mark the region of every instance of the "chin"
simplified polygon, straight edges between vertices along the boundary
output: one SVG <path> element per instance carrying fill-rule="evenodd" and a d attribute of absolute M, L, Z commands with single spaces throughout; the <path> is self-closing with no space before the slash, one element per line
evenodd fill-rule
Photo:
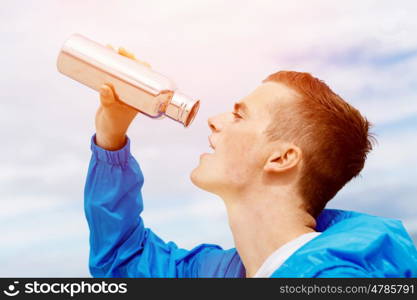
<path fill-rule="evenodd" d="M 193 170 L 190 175 L 190 178 L 193 184 L 201 189 L 206 191 L 208 192 L 212 192 L 215 190 L 214 187 L 215 185 L 211 179 L 210 181 L 208 174 L 205 174 L 203 169 L 199 166 Z"/>
<path fill-rule="evenodd" d="M 191 180 L 193 184 L 200 188 L 204 189 L 204 182 L 201 177 L 202 177 L 200 173 L 199 166 L 198 166 L 191 172 L 190 177 Z"/>

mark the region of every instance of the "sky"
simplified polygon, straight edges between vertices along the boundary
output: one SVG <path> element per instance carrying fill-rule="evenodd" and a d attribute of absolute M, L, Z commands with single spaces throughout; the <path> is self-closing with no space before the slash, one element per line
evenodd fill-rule
<path fill-rule="evenodd" d="M 200 243 L 216 243 L 227 249 L 234 246 L 222 200 L 195 187 L 189 179 L 190 171 L 197 166 L 200 154 L 208 150 L 208 117 L 231 109 L 234 103 L 254 90 L 266 76 L 279 70 L 292 70 L 309 72 L 323 80 L 335 91 L 357 108 L 374 124 L 373 131 L 378 141 L 360 177 L 353 180 L 330 202 L 328 207 L 360 211 L 376 215 L 401 219 L 417 240 L 417 39 L 417 4 L 413 1 L 241 1 L 165 1 L 161 0 L 143 1 L 80 1 L 19 1 L 3 0 L 0 13 L 1 67 L 0 135 L 3 142 L 0 150 L 0 277 L 88 277 L 88 229 L 83 210 L 83 192 L 90 156 L 90 138 L 94 133 L 94 116 L 100 100 L 96 92 L 60 74 L 56 68 L 56 59 L 62 44 L 72 33 L 79 33 L 100 43 L 124 47 L 151 64 L 152 68 L 174 80 L 180 90 L 201 100 L 201 108 L 192 125 L 187 129 L 169 119 L 155 120 L 139 115 L 129 130 L 133 154 L 140 164 L 145 176 L 143 195 L 145 206 L 143 217 L 146 225 L 166 241 L 172 240 L 182 247 L 191 248 Z"/>

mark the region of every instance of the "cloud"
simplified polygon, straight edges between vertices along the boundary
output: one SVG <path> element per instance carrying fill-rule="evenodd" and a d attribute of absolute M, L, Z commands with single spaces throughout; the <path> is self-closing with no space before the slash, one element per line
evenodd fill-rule
<path fill-rule="evenodd" d="M 6 1 L 0 13 L 3 24 L 0 34 L 4 45 L 0 62 L 4 71 L 0 76 L 2 99 L 0 106 L 0 134 L 4 142 L 0 148 L 0 222 L 7 233 L 0 241 L 6 244 L 7 256 L 18 252 L 22 260 L 9 256 L 7 267 L 2 269 L 2 276 L 86 274 L 87 227 L 83 218 L 82 199 L 83 186 L 90 156 L 89 139 L 94 131 L 94 116 L 98 103 L 97 93 L 59 74 L 56 69 L 56 57 L 63 42 L 72 32 L 79 32 L 100 42 L 124 46 L 152 64 L 153 68 L 174 79 L 181 90 L 202 100 L 202 107 L 192 127 L 186 130 L 170 120 L 155 121 L 140 115 L 129 130 L 133 153 L 140 163 L 145 174 L 145 222 L 161 236 L 186 247 L 205 241 L 231 246 L 232 240 L 221 201 L 192 186 L 188 176 L 198 162 L 198 155 L 207 149 L 207 117 L 231 109 L 232 103 L 247 95 L 269 74 L 281 69 L 291 69 L 310 72 L 322 79 L 375 123 L 380 143 L 369 159 L 362 177 L 354 180 L 334 201 L 338 207 L 362 209 L 375 214 L 403 216 L 410 225 L 417 219 L 415 212 L 416 150 L 415 140 L 417 108 L 416 95 L 417 45 L 417 21 L 412 14 L 417 5 L 412 1 L 366 1 L 343 3 L 332 1 L 158 1 L 89 1 L 84 3 L 47 1 L 26 3 L 24 11 L 15 1 Z"/>

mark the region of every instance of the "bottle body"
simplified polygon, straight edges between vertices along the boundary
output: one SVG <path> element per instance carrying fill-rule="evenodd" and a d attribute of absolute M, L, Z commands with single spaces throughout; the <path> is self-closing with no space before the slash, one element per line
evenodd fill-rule
<path fill-rule="evenodd" d="M 74 34 L 65 42 L 58 56 L 57 65 L 58 70 L 65 75 L 93 89 L 98 91 L 103 84 L 111 84 L 114 88 L 121 101 L 141 112 L 153 118 L 158 118 L 166 115 L 187 127 L 192 121 L 199 108 L 199 101 L 195 101 L 176 90 L 175 84 L 165 76 L 154 71 L 129 58 L 123 56 L 108 48 L 78 34 Z"/>

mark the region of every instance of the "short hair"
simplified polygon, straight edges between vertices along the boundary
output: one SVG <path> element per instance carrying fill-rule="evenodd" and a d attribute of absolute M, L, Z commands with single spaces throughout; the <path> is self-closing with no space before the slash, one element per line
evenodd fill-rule
<path fill-rule="evenodd" d="M 367 155 L 372 149 L 375 138 L 369 131 L 371 124 L 361 113 L 335 93 L 322 81 L 308 73 L 291 71 L 280 71 L 269 76 L 261 82 L 277 82 L 285 85 L 296 92 L 297 101 L 282 110 L 274 110 L 272 121 L 266 130 L 269 140 L 285 140 L 293 142 L 302 150 L 302 167 L 297 187 L 298 191 L 305 202 L 306 209 L 316 218 L 327 204 L 347 182 L 358 175 L 363 168 Z"/>

